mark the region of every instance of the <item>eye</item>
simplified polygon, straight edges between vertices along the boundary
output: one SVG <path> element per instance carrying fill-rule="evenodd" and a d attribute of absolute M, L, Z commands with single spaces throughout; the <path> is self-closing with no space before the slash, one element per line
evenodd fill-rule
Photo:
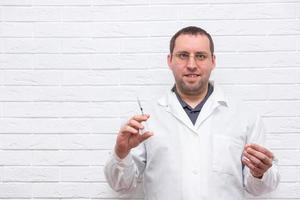
<path fill-rule="evenodd" d="M 185 60 L 189 58 L 189 54 L 185 53 L 178 53 L 177 55 L 180 59 Z"/>
<path fill-rule="evenodd" d="M 203 54 L 196 54 L 195 56 L 197 60 L 202 60 L 206 59 L 207 56 Z"/>

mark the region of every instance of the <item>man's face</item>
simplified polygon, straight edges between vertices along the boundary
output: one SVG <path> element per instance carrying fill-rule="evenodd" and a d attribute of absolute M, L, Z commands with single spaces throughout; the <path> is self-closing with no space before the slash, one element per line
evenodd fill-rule
<path fill-rule="evenodd" d="M 215 56 L 211 55 L 210 48 L 209 40 L 207 36 L 198 34 L 198 35 L 183 34 L 183 35 L 178 36 L 175 42 L 175 46 L 172 55 L 168 55 L 168 63 L 169 67 L 172 71 L 174 76 L 177 88 L 181 93 L 188 95 L 198 95 L 204 92 L 205 88 L 207 87 L 210 75 L 215 66 Z"/>

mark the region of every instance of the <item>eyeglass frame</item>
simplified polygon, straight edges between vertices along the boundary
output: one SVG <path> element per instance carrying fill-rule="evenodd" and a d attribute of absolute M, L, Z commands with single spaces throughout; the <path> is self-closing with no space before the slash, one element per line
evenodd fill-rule
<path fill-rule="evenodd" d="M 172 54 L 171 55 L 175 57 L 176 60 L 176 58 L 182 63 L 187 63 L 190 59 L 191 57 L 195 59 L 193 60 L 198 64 L 199 62 L 203 62 L 204 61 L 210 57 L 211 57 L 211 54 L 204 52 L 196 52 L 194 55 L 189 53 L 189 52 L 184 51 L 180 51 Z M 184 55 L 189 56 L 185 58 L 181 58 L 180 55 Z M 205 56 L 205 58 L 198 58 L 197 60 L 197 56 Z"/>

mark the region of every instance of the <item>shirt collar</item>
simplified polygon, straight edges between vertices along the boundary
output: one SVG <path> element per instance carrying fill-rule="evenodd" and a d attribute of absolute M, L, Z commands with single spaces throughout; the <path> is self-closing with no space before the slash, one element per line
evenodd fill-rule
<path fill-rule="evenodd" d="M 209 97 L 213 92 L 214 88 L 212 84 L 210 82 L 208 85 L 208 89 L 207 93 L 202 101 L 200 102 L 199 103 L 195 108 L 193 108 L 184 101 L 180 96 L 176 88 L 175 83 L 172 89 L 170 90 L 175 93 L 177 98 L 184 109 L 187 109 L 191 111 L 196 111 L 200 112 L 203 106 L 203 105 Z"/>
<path fill-rule="evenodd" d="M 184 101 L 182 99 L 179 95 L 176 88 L 175 83 L 173 87 L 171 90 L 171 91 L 175 93 L 179 101 L 183 108 L 187 108 L 191 109 L 191 107 Z"/>
<path fill-rule="evenodd" d="M 214 89 L 213 93 L 212 93 L 210 98 L 213 98 L 213 100 L 221 105 L 228 107 L 228 100 L 225 95 L 221 87 L 215 81 L 211 80 L 209 82 L 214 88 Z M 174 94 L 173 90 L 174 86 L 173 87 L 168 93 L 158 100 L 158 104 L 165 107 L 168 107 L 170 102 L 170 99 Z"/>

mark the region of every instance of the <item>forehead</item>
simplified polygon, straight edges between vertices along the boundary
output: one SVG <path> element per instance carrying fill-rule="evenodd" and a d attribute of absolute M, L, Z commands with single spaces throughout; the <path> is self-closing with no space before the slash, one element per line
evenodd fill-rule
<path fill-rule="evenodd" d="M 209 53 L 210 51 L 210 46 L 208 37 L 205 35 L 196 34 L 198 35 L 184 34 L 182 34 L 176 38 L 175 43 L 174 52 L 182 51 L 193 52 L 205 52 Z"/>

